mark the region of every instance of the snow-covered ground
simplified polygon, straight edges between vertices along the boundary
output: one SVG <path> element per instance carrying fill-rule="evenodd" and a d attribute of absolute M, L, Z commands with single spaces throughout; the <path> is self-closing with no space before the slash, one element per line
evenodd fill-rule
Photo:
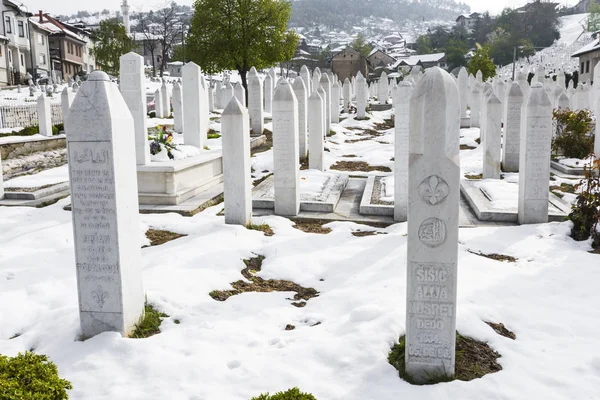
<path fill-rule="evenodd" d="M 71 399 L 149 399 L 248 400 L 262 392 L 273 392 L 297 386 L 323 400 L 474 399 L 600 399 L 600 346 L 596 346 L 600 317 L 600 292 L 595 289 L 600 278 L 600 255 L 589 253 L 590 242 L 574 242 L 569 236 L 570 222 L 513 227 L 475 228 L 460 229 L 459 243 L 457 329 L 462 334 L 487 342 L 500 354 L 501 371 L 470 382 L 457 381 L 430 386 L 413 386 L 401 380 L 386 358 L 391 347 L 405 331 L 406 222 L 382 229 L 346 222 L 328 223 L 333 232 L 323 236 L 293 229 L 293 221 L 280 217 L 253 218 L 253 224 L 268 223 L 276 233 L 272 238 L 240 226 L 225 226 L 220 204 L 191 217 L 168 214 L 141 215 L 140 239 L 149 227 L 188 235 L 159 246 L 142 249 L 144 286 L 148 301 L 170 316 L 161 324 L 161 333 L 148 339 L 129 339 L 107 332 L 82 342 L 80 336 L 71 213 L 62 209 L 71 199 L 67 198 L 45 208 L 0 208 L 0 354 L 12 356 L 30 349 L 48 355 L 58 366 L 60 375 L 73 383 Z M 327 168 L 338 161 L 365 161 L 372 165 L 393 167 L 393 128 L 369 136 L 364 133 L 391 116 L 389 112 L 374 112 L 369 121 L 357 121 L 346 114 L 342 123 L 331 125 L 336 134 L 327 138 L 325 158 Z M 268 279 L 287 279 L 320 292 L 302 308 L 291 306 L 292 293 L 244 293 L 218 303 L 208 295 L 213 290 L 225 290 L 242 277 L 243 260 L 257 255 L 266 256 L 259 276 Z M 482 149 L 476 142 L 478 129 L 461 130 L 461 142 L 476 149 L 460 151 L 462 175 L 482 173 Z M 28 187 L 69 180 L 65 166 L 6 181 L 7 187 Z M 262 177 L 273 170 L 272 150 L 257 154 L 252 160 L 254 178 Z M 517 186 L 518 174 L 504 174 L 505 179 L 490 188 L 501 202 L 514 195 L 514 190 L 498 191 L 498 184 Z M 517 335 L 516 341 L 498 335 L 483 321 L 500 322 Z M 517 263 L 499 262 L 469 252 L 499 253 L 517 258 Z M 372 229 L 386 234 L 356 238 L 351 231 Z M 221 148 L 221 138 L 207 141 L 211 149 Z M 211 120 L 211 127 L 220 129 L 218 120 Z M 555 177 L 554 185 L 570 181 Z M 183 136 L 175 134 L 175 142 L 180 144 Z M 153 120 L 153 125 L 173 122 Z M 287 323 L 297 328 L 286 332 Z"/>

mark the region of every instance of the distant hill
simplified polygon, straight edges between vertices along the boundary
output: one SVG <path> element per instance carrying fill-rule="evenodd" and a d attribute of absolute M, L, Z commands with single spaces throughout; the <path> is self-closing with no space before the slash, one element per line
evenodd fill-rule
<path fill-rule="evenodd" d="M 292 15 L 290 23 L 293 26 L 306 26 L 323 25 L 331 27 L 345 27 L 359 24 L 365 18 L 371 17 L 386 18 L 399 23 L 406 21 L 437 20 L 453 20 L 460 14 L 470 12 L 470 7 L 463 3 L 459 3 L 453 0 L 292 0 Z"/>

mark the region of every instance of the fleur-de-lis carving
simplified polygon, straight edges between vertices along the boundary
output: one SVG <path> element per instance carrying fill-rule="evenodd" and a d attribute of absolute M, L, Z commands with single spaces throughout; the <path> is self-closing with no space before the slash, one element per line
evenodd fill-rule
<path fill-rule="evenodd" d="M 106 300 L 110 298 L 110 294 L 108 292 L 104 291 L 102 287 L 99 285 L 96 290 L 92 292 L 92 298 L 97 302 L 98 306 L 102 309 L 104 304 L 105 304 Z"/>
<path fill-rule="evenodd" d="M 424 180 L 418 187 L 418 193 L 424 200 L 432 205 L 442 202 L 449 194 L 449 187 L 447 183 L 441 178 L 437 176 L 433 175 Z"/>

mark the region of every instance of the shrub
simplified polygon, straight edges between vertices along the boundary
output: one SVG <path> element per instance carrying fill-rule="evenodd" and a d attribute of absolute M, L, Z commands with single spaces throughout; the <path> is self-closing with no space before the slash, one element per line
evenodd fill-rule
<path fill-rule="evenodd" d="M 572 238 L 577 241 L 587 240 L 591 236 L 593 240 L 592 246 L 595 248 L 600 248 L 600 233 L 598 231 L 600 216 L 600 178 L 597 173 L 600 171 L 600 160 L 595 159 L 590 166 L 584 165 L 585 178 L 575 187 L 583 189 L 578 195 L 575 202 L 572 206 L 572 210 L 568 217 L 574 224 L 571 233 Z"/>
<path fill-rule="evenodd" d="M 593 135 L 590 135 L 592 127 L 592 118 L 589 110 L 580 110 L 576 112 L 569 109 L 562 109 L 560 108 L 553 111 L 553 117 L 556 134 L 552 142 L 552 150 L 554 155 L 562 155 L 568 158 L 573 158 L 584 159 L 593 151 L 594 141 Z"/>
<path fill-rule="evenodd" d="M 295 388 L 290 389 L 285 392 L 279 392 L 273 395 L 266 394 L 262 394 L 258 397 L 254 397 L 250 400 L 317 400 L 312 394 L 301 392 L 297 387 L 293 387 Z"/>
<path fill-rule="evenodd" d="M 72 389 L 72 386 L 70 382 L 59 377 L 56 365 L 48 360 L 47 356 L 25 351 L 25 355 L 20 353 L 15 357 L 9 357 L 0 355 L 0 398 L 4 400 L 63 400 L 68 399 L 67 390 Z"/>

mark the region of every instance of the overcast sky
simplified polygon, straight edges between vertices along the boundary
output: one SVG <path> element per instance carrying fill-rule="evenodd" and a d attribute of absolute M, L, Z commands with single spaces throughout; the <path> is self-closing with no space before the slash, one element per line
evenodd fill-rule
<path fill-rule="evenodd" d="M 53 15 L 64 14 L 73 14 L 79 10 L 96 11 L 100 11 L 103 9 L 115 10 L 120 9 L 121 0 L 88 0 L 83 2 L 71 0 L 16 0 L 17 4 L 22 1 L 29 9 L 32 13 L 37 13 L 40 9 Z M 466 3 L 471 7 L 472 11 L 483 12 L 487 10 L 492 14 L 496 14 L 506 7 L 518 7 L 528 2 L 525 0 L 459 0 Z M 168 3 L 168 0 L 129 0 L 132 10 L 139 11 L 146 11 L 158 8 Z M 563 4 L 574 5 L 579 0 L 557 0 Z M 177 0 L 177 3 L 191 5 L 194 0 Z"/>

